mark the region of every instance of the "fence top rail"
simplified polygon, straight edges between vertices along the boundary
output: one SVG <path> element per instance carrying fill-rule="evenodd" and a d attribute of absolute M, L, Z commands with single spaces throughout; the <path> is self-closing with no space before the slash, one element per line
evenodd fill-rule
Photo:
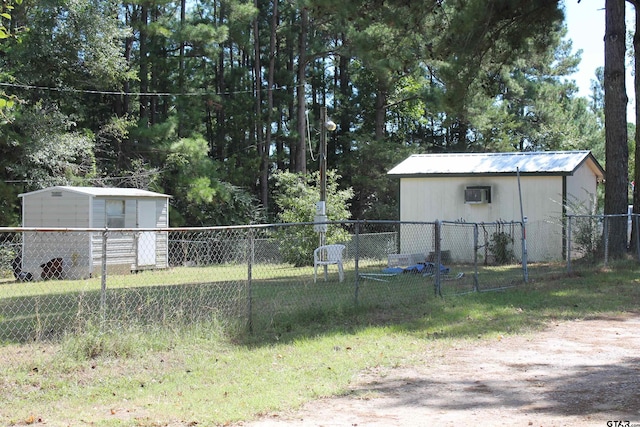
<path fill-rule="evenodd" d="M 64 233 L 83 232 L 106 233 L 161 232 L 194 232 L 201 231 L 246 230 L 264 229 L 297 226 L 311 226 L 319 224 L 341 225 L 354 224 L 364 225 L 369 224 L 419 225 L 427 225 L 432 226 L 438 223 L 444 224 L 467 225 L 490 225 L 521 224 L 521 221 L 503 221 L 480 223 L 466 222 L 458 220 L 454 221 L 431 221 L 427 222 L 421 221 L 374 220 L 345 220 L 341 221 L 311 222 L 287 223 L 254 224 L 240 225 L 216 226 L 177 227 L 125 228 L 91 227 L 0 227 L 0 233 L 41 232 L 55 232 Z"/>
<path fill-rule="evenodd" d="M 152 231 L 170 231 L 174 229 L 152 228 L 83 228 L 61 227 L 0 227 L 0 233 L 13 232 L 60 232 L 64 233 L 81 232 L 129 232 Z"/>
<path fill-rule="evenodd" d="M 640 216 L 640 214 L 630 213 L 625 213 L 621 214 L 598 214 L 594 215 L 576 214 L 566 214 L 567 218 L 593 218 L 600 219 L 604 218 L 623 217 L 633 217 Z"/>
<path fill-rule="evenodd" d="M 451 225 L 467 225 L 472 226 L 476 225 L 481 226 L 507 225 L 521 225 L 523 221 L 519 221 L 513 220 L 509 221 L 505 220 L 503 221 L 500 220 L 492 222 L 469 222 L 458 220 L 456 221 L 439 221 L 443 224 Z"/>
<path fill-rule="evenodd" d="M 108 232 L 121 233 L 140 232 L 186 232 L 236 230 L 250 230 L 297 226 L 311 226 L 319 224 L 344 225 L 390 224 L 399 225 L 433 225 L 437 223 L 459 225 L 480 225 L 485 226 L 514 224 L 515 225 L 523 225 L 521 220 L 499 220 L 492 222 L 467 222 L 462 219 L 455 220 L 415 221 L 383 220 L 345 220 L 318 222 L 280 223 L 213 226 L 175 227 L 153 228 L 119 228 L 97 227 L 0 227 L 0 233 L 35 232 L 94 232 L 99 233 Z M 621 214 L 599 214 L 595 215 L 573 214 L 567 214 L 566 218 L 589 218 L 602 219 L 608 217 L 640 217 L 640 214 L 632 213 L 625 213 Z"/>
<path fill-rule="evenodd" d="M 340 225 L 349 225 L 357 224 L 361 225 L 374 224 L 415 225 L 428 225 L 433 226 L 437 222 L 409 221 L 383 220 L 344 220 L 342 221 L 310 222 L 286 223 L 254 224 L 222 226 L 175 227 L 130 228 L 87 227 L 0 227 L 0 233 L 39 232 L 58 232 L 62 233 L 83 232 L 92 232 L 97 233 L 110 232 L 114 233 L 151 232 L 184 232 L 238 230 L 249 230 L 264 229 L 297 226 L 311 226 L 319 224 Z"/>

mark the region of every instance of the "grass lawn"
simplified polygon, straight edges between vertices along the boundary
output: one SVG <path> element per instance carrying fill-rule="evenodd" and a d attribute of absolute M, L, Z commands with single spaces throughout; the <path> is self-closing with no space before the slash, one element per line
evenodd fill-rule
<path fill-rule="evenodd" d="M 127 275 L 108 275 L 104 285 L 100 277 L 83 280 L 59 280 L 22 283 L 7 279 L 0 283 L 0 343 L 27 342 L 57 339 L 66 334 L 81 332 L 87 323 L 105 323 L 116 329 L 133 323 L 156 324 L 206 322 L 215 319 L 234 319 L 238 327 L 250 326 L 253 331 L 292 329 L 294 324 L 314 322 L 347 311 L 387 308 L 427 301 L 435 296 L 434 278 L 415 274 L 401 274 L 394 276 L 379 274 L 385 266 L 379 261 L 363 260 L 357 274 L 353 265 L 345 266 L 345 281 L 339 283 L 335 267 L 330 268 L 327 282 L 321 270 L 317 282 L 313 281 L 313 268 L 274 264 L 256 264 L 250 269 L 244 264 L 227 264 L 202 267 L 180 267 L 158 271 L 148 271 Z M 504 267 L 483 267 L 478 270 L 479 288 L 522 284 L 522 272 L 518 265 Z M 475 284 L 474 270 L 470 266 L 456 265 L 442 281 L 442 296 L 472 292 Z M 562 266 L 553 266 L 559 272 Z M 551 268 L 547 265 L 535 268 Z"/>
<path fill-rule="evenodd" d="M 552 321 L 639 310 L 640 287 L 637 279 L 640 267 L 632 264 L 609 270 L 596 270 L 570 276 L 556 272 L 524 285 L 497 292 L 483 292 L 435 299 L 432 285 L 419 276 L 394 277 L 387 281 L 359 280 L 359 305 L 353 304 L 356 289 L 333 280 L 313 285 L 312 274 L 295 269 L 277 274 L 290 280 L 276 280 L 264 271 L 254 271 L 255 285 L 251 287 L 255 325 L 251 334 L 241 327 L 233 328 L 219 316 L 205 316 L 194 322 L 118 322 L 118 328 L 102 329 L 89 321 L 54 342 L 7 343 L 0 348 L 0 401 L 0 425 L 44 424 L 49 425 L 131 426 L 186 425 L 214 425 L 252 418 L 260 414 L 297 407 L 310 399 L 343 393 L 357 373 L 380 366 L 408 365 L 427 351 L 436 354 L 444 348 L 503 335 L 535 332 Z M 151 316 L 162 316 L 161 307 L 177 305 L 188 311 L 190 298 L 218 295 L 232 283 L 240 283 L 234 292 L 223 293 L 230 301 L 240 295 L 245 308 L 246 284 L 235 275 L 247 272 L 230 270 L 212 289 L 198 287 L 177 302 L 165 289 L 174 289 L 179 284 L 164 285 L 152 275 L 127 277 L 118 288 L 141 297 L 134 302 Z M 37 286 L 15 289 L 9 284 L 0 284 L 0 303 L 13 302 L 36 295 L 59 298 L 80 293 L 99 293 L 100 286 L 98 282 L 57 282 L 57 293 L 45 292 Z M 190 278 L 191 270 L 179 275 L 184 284 L 191 284 L 203 271 Z M 303 309 L 288 309 L 295 302 L 305 302 Z M 78 319 L 76 308 L 69 318 Z"/>

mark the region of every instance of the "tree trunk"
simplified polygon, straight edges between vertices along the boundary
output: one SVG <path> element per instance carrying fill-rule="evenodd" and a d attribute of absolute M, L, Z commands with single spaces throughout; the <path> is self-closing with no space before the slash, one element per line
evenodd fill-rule
<path fill-rule="evenodd" d="M 277 32 L 279 22 L 278 9 L 278 4 L 279 0 L 273 0 L 271 28 L 270 33 L 268 78 L 267 103 L 267 109 L 265 143 L 265 149 L 262 153 L 261 164 L 261 200 L 264 208 L 268 208 L 268 189 L 269 167 L 269 152 L 271 148 L 273 113 L 274 102 L 273 95 L 273 90 L 275 82 L 275 67 Z"/>
<path fill-rule="evenodd" d="M 287 87 L 286 92 L 286 112 L 278 112 L 281 119 L 278 124 L 278 133 L 281 137 L 279 142 L 276 143 L 277 149 L 278 166 L 280 170 L 284 170 L 288 165 L 288 169 L 291 173 L 294 170 L 293 165 L 295 162 L 295 152 L 296 142 L 293 136 L 287 134 L 286 141 L 286 146 L 283 140 L 285 133 L 281 131 L 284 130 L 285 116 L 289 122 L 295 115 L 295 89 L 293 84 L 291 87 Z M 296 50 L 294 47 L 295 44 L 293 34 L 285 34 L 284 52 L 279 48 L 279 57 L 286 57 L 286 67 L 287 75 L 294 76 L 295 72 L 295 63 L 294 59 Z M 295 14 L 291 14 L 288 18 L 287 25 L 292 26 L 294 22 L 297 22 Z M 288 150 L 284 149 L 288 146 Z M 288 158 L 288 162 L 284 161 Z"/>
<path fill-rule="evenodd" d="M 268 169 L 268 161 L 265 163 L 265 153 L 268 153 L 264 133 L 264 123 L 262 111 L 262 68 L 260 54 L 260 46 L 259 19 L 260 15 L 258 12 L 253 22 L 254 48 L 255 95 L 255 105 L 256 111 L 255 126 L 255 130 L 257 146 L 257 152 L 260 159 L 259 188 L 260 200 L 263 207 L 267 207 L 267 201 L 268 189 L 267 185 Z M 254 8 L 259 9 L 258 0 L 254 0 Z M 267 121 L 267 130 L 270 127 L 268 119 Z"/>
<path fill-rule="evenodd" d="M 606 144 L 605 151 L 607 169 L 605 185 L 605 199 L 604 214 L 626 214 L 628 202 L 628 175 L 627 114 L 627 98 L 625 84 L 625 55 L 626 51 L 625 40 L 625 0 L 606 0 L 605 7 L 606 18 L 605 35 L 605 64 L 604 71 Z M 626 251 L 627 222 L 625 217 L 618 217 L 610 220 L 608 237 L 609 241 L 609 252 L 612 257 L 621 257 Z"/>
<path fill-rule="evenodd" d="M 294 172 L 306 174 L 307 170 L 306 165 L 306 106 L 305 94 L 306 78 L 306 68 L 307 58 L 306 54 L 307 44 L 308 18 L 308 13 L 307 9 L 303 7 L 301 11 L 300 28 L 298 48 L 297 98 L 298 103 L 297 108 L 297 119 L 298 141 L 295 153 L 295 163 L 293 167 Z"/>
<path fill-rule="evenodd" d="M 379 88 L 376 94 L 375 107 L 375 136 L 376 140 L 380 141 L 384 139 L 385 135 L 386 114 L 387 94 L 387 89 Z"/>
<path fill-rule="evenodd" d="M 633 195 L 633 214 L 640 214 L 640 188 L 638 185 L 640 182 L 640 130 L 636 124 L 635 129 L 635 159 Z M 637 2 L 634 2 L 635 12 L 635 32 L 633 40 L 634 52 L 634 70 L 640 70 L 640 13 Z M 637 94 L 640 94 L 640 75 L 637 71 L 634 75 L 635 101 L 636 123 L 640 125 L 640 99 Z M 630 247 L 636 254 L 639 248 L 637 243 L 638 237 L 638 221 L 634 218 L 632 221 L 632 229 Z"/>
<path fill-rule="evenodd" d="M 141 10 L 140 24 L 139 41 L 140 62 L 139 67 L 140 91 L 141 92 L 140 99 L 139 114 L 140 122 L 144 125 L 142 126 L 148 125 L 148 110 L 149 96 L 144 94 L 149 93 L 148 46 L 147 28 L 148 22 L 148 6 L 143 3 Z"/>
<path fill-rule="evenodd" d="M 224 160 L 226 156 L 225 136 L 226 116 L 224 107 L 216 110 L 216 119 L 215 123 L 216 127 L 215 132 L 215 147 L 211 147 L 211 157 L 218 160 Z M 225 49 L 220 49 L 217 60 L 216 75 L 216 89 L 223 101 L 223 106 L 229 96 L 226 92 L 225 69 Z M 225 10 L 223 5 L 221 5 L 218 12 L 218 26 L 224 25 L 225 19 L 224 21 Z M 231 65 L 231 60 L 229 62 Z"/>
<path fill-rule="evenodd" d="M 130 97 L 129 93 L 131 93 L 130 82 L 128 79 L 123 82 L 123 94 L 121 98 L 117 112 L 118 117 L 124 117 L 125 115 L 130 113 Z M 132 62 L 131 62 L 134 39 L 131 35 L 130 37 L 125 38 L 124 58 L 129 66 Z"/>
<path fill-rule="evenodd" d="M 160 85 L 159 83 L 160 73 L 161 50 L 158 45 L 159 43 L 157 34 L 153 34 L 149 39 L 150 48 L 149 87 L 149 92 L 155 92 L 159 89 Z M 149 108 L 148 115 L 151 126 L 157 124 L 160 122 L 158 114 L 159 108 L 159 100 L 157 96 L 149 96 Z M 149 15 L 150 23 L 149 23 L 152 28 L 156 25 L 159 19 L 159 7 L 155 4 Z"/>
<path fill-rule="evenodd" d="M 338 69 L 339 75 L 339 90 L 340 96 L 337 101 L 336 111 L 339 111 L 338 117 L 340 124 L 340 129 L 346 131 L 351 128 L 351 117 L 347 100 L 352 99 L 352 92 L 350 84 L 349 61 L 350 58 L 345 55 L 341 55 L 339 59 L 339 65 Z M 342 143 L 339 149 L 341 153 L 349 153 L 351 150 L 351 142 L 350 138 L 342 138 Z M 342 34 L 342 46 L 347 43 L 346 37 Z"/>
<path fill-rule="evenodd" d="M 179 55 L 179 65 L 178 88 L 179 93 L 185 93 L 185 44 L 184 40 L 180 40 Z M 177 131 L 178 137 L 183 137 L 185 116 L 185 108 L 186 102 L 184 97 L 179 97 L 177 100 L 178 126 Z M 183 31 L 186 24 L 186 0 L 180 0 L 180 27 Z"/>

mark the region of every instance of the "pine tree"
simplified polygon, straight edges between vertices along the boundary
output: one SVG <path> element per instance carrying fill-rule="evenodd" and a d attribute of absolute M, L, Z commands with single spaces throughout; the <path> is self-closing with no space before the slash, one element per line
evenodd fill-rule
<path fill-rule="evenodd" d="M 625 0 L 606 0 L 605 7 L 606 22 L 605 31 L 605 64 L 604 71 L 605 105 L 606 153 L 607 176 L 605 182 L 605 195 L 604 214 L 626 214 L 628 205 L 628 156 L 627 133 L 627 98 L 625 86 L 625 57 L 626 51 L 625 38 L 626 34 L 625 25 Z M 608 233 L 610 256 L 619 257 L 626 252 L 627 221 L 625 217 L 610 219 Z"/>

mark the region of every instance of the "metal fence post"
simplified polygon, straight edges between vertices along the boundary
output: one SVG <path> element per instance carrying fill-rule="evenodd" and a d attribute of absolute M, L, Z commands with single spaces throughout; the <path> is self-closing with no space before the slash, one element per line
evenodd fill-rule
<path fill-rule="evenodd" d="M 632 214 L 633 221 L 635 222 L 635 228 L 636 232 L 635 235 L 635 239 L 636 255 L 639 262 L 640 260 L 640 229 L 638 228 L 639 224 L 638 219 L 639 216 L 636 214 Z"/>
<path fill-rule="evenodd" d="M 604 240 L 604 267 L 608 267 L 609 245 L 609 229 L 608 231 L 609 225 L 608 216 L 605 215 L 603 218 L 604 224 L 603 228 Z"/>
<path fill-rule="evenodd" d="M 528 283 L 528 257 L 527 240 L 526 231 L 527 217 L 523 217 L 521 225 L 522 245 L 522 255 L 523 277 L 524 283 Z"/>
<path fill-rule="evenodd" d="M 108 230 L 106 227 L 102 232 L 102 243 L 101 266 L 101 285 L 100 306 L 101 320 L 104 325 L 106 318 L 106 299 L 107 277 L 107 236 Z"/>
<path fill-rule="evenodd" d="M 473 289 L 475 292 L 479 292 L 478 279 L 478 264 L 479 234 L 478 225 L 476 222 L 474 225 L 474 280 Z"/>
<path fill-rule="evenodd" d="M 434 249 L 436 253 L 435 262 L 436 260 L 435 273 L 434 293 L 442 298 L 441 287 L 441 273 L 440 269 L 441 263 L 441 222 L 437 219 L 434 224 L 434 233 L 435 247 Z"/>
<path fill-rule="evenodd" d="M 571 219 L 572 217 L 573 216 L 569 215 L 565 218 L 567 218 L 567 246 L 566 250 L 567 262 L 567 273 L 571 273 L 572 269 L 571 262 L 571 252 L 572 248 L 571 244 L 572 238 L 572 223 Z"/>
<path fill-rule="evenodd" d="M 249 333 L 253 333 L 252 310 L 252 271 L 254 260 L 255 252 L 254 229 L 249 227 L 248 236 L 248 253 L 247 260 L 248 264 L 247 277 L 247 325 Z"/>
<path fill-rule="evenodd" d="M 360 279 L 359 271 L 359 233 L 360 221 L 356 221 L 355 224 L 355 278 L 354 301 L 354 305 L 356 306 L 358 305 L 359 289 L 359 277 Z"/>

